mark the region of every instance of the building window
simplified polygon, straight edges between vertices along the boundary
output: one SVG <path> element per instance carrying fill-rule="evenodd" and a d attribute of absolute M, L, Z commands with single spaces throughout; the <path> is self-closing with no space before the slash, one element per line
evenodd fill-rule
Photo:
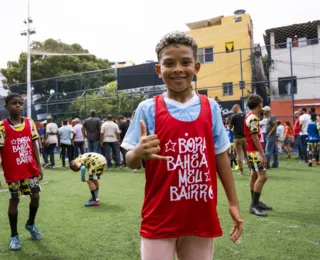
<path fill-rule="evenodd" d="M 234 52 L 234 42 L 229 42 L 225 43 L 225 49 L 227 53 Z"/>
<path fill-rule="evenodd" d="M 232 82 L 229 82 L 221 84 L 223 85 L 223 96 L 232 96 L 233 94 L 233 84 Z"/>
<path fill-rule="evenodd" d="M 234 19 L 235 24 L 237 22 L 241 22 L 242 21 L 242 17 L 240 16 L 236 17 Z"/>
<path fill-rule="evenodd" d="M 197 59 L 201 64 L 213 62 L 214 60 L 214 48 L 212 47 L 208 47 L 206 48 L 199 48 L 198 50 Z"/>
<path fill-rule="evenodd" d="M 278 78 L 279 95 L 291 95 L 292 93 L 296 94 L 297 92 L 297 80 L 296 76 L 292 77 L 286 77 Z"/>

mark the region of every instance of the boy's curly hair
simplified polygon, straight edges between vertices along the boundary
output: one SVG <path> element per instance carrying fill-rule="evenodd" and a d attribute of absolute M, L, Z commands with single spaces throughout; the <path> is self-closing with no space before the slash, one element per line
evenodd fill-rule
<path fill-rule="evenodd" d="M 160 60 L 161 54 L 164 48 L 169 47 L 167 46 L 173 45 L 180 44 L 188 46 L 192 48 L 194 54 L 194 58 L 197 59 L 197 51 L 198 47 L 197 44 L 194 39 L 190 36 L 183 32 L 178 31 L 174 31 L 169 33 L 162 37 L 162 38 L 156 46 L 155 50 L 157 54 L 158 60 Z"/>
<path fill-rule="evenodd" d="M 255 94 L 251 94 L 248 98 L 247 101 L 247 105 L 250 110 L 254 109 L 255 108 L 261 104 L 262 102 L 263 104 L 263 100 L 260 95 Z"/>

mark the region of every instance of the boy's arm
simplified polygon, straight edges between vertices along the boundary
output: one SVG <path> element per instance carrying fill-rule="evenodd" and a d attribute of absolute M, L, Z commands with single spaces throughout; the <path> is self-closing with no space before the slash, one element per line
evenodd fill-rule
<path fill-rule="evenodd" d="M 39 180 L 40 182 L 43 178 L 43 173 L 41 167 L 40 157 L 38 141 L 37 138 L 35 141 L 34 139 L 32 143 L 33 145 L 33 152 L 34 158 L 40 171 L 40 175 Z"/>
<path fill-rule="evenodd" d="M 234 223 L 233 229 L 230 235 L 233 242 L 237 241 L 241 235 L 243 230 L 243 221 L 240 215 L 239 201 L 237 195 L 233 176 L 232 171 L 230 167 L 226 167 L 226 165 L 230 165 L 229 157 L 228 157 L 227 151 L 220 154 L 216 155 L 216 162 L 217 172 L 220 180 L 224 188 L 229 204 L 229 211 Z"/>
<path fill-rule="evenodd" d="M 157 155 L 157 153 L 161 151 L 160 150 L 159 144 L 160 142 L 157 136 L 153 134 L 154 135 L 151 135 L 147 136 L 147 131 L 145 122 L 142 119 L 140 122 L 140 138 L 139 142 L 136 147 L 132 150 L 129 151 L 126 155 L 126 159 L 128 167 L 132 169 L 136 169 L 141 166 L 142 162 L 142 160 L 168 160 L 168 157 Z"/>
<path fill-rule="evenodd" d="M 80 169 L 81 181 L 84 182 L 85 182 L 85 178 L 86 168 L 83 164 Z"/>

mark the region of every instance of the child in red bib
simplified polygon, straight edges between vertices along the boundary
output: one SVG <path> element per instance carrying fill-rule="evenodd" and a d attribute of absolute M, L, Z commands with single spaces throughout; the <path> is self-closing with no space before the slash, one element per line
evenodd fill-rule
<path fill-rule="evenodd" d="M 9 113 L 9 117 L 0 122 L 0 152 L 2 159 L 2 165 L 5 179 L 9 189 L 10 195 L 8 214 L 11 230 L 11 234 L 9 250 L 17 250 L 21 249 L 20 237 L 17 231 L 18 209 L 20 194 L 29 195 L 31 199 L 29 207 L 29 218 L 24 227 L 30 232 L 32 240 L 40 240 L 42 236 L 35 225 L 35 218 L 39 205 L 39 193 L 41 189 L 39 182 L 43 176 L 41 169 L 37 131 L 34 122 L 30 119 L 21 117 L 21 113 L 23 108 L 23 101 L 21 96 L 17 94 L 11 94 L 6 97 L 6 108 Z"/>
<path fill-rule="evenodd" d="M 197 52 L 197 45 L 191 37 L 179 32 L 175 32 L 165 36 L 156 47 L 159 63 L 155 68 L 158 76 L 162 78 L 168 89 L 163 95 L 154 97 L 153 104 L 148 110 L 152 116 L 140 121 L 140 130 L 133 123 L 127 135 L 131 135 L 132 131 L 140 131 L 140 140 L 127 154 L 127 165 L 133 169 L 137 168 L 144 159 L 146 176 L 145 196 L 142 211 L 142 220 L 140 232 L 141 238 L 141 256 L 143 260 L 173 260 L 175 252 L 179 260 L 192 259 L 211 260 L 213 255 L 213 238 L 221 236 L 222 231 L 216 209 L 217 201 L 217 172 L 225 189 L 229 202 L 229 210 L 235 225 L 230 236 L 233 242 L 237 241 L 242 232 L 243 222 L 240 216 L 239 205 L 228 157 L 228 144 L 219 154 L 215 149 L 215 141 L 213 135 L 213 126 L 211 102 L 206 96 L 198 96 L 193 92 L 191 83 L 195 75 L 200 70 L 200 64 L 196 62 Z M 168 105 L 165 100 L 169 99 L 179 107 L 187 107 L 188 102 L 199 99 L 200 112 L 195 120 L 184 121 L 176 119 L 168 110 Z M 194 113 L 199 107 L 194 107 L 183 110 L 186 115 Z M 130 149 L 130 147 L 126 147 L 126 136 L 122 147 Z M 221 115 L 218 124 L 222 124 Z M 154 120 L 154 124 L 149 122 Z"/>

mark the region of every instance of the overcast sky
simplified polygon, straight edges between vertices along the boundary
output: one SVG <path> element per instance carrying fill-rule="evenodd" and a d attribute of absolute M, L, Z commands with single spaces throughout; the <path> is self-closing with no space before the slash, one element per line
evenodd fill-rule
<path fill-rule="evenodd" d="M 254 36 L 255 42 L 264 45 L 262 35 L 266 29 L 276 27 L 315 20 L 320 20 L 320 1 L 312 0 L 270 0 L 266 1 L 256 0 L 230 0 L 224 1 L 202 0 L 117 0 L 93 0 L 89 1 L 79 0 L 30 0 L 31 16 L 35 22 L 31 25 L 38 31 L 31 39 L 41 41 L 50 38 L 59 39 L 67 44 L 78 43 L 100 58 L 105 58 L 111 61 L 133 60 L 136 64 L 155 58 L 154 47 L 158 41 L 164 34 L 173 30 L 187 30 L 186 23 L 210 18 L 222 15 L 228 16 L 238 9 L 245 9 L 251 16 L 254 26 Z M 21 51 L 26 51 L 26 37 L 20 36 L 20 31 L 26 28 L 23 21 L 27 16 L 27 0 L 0 0 L 0 68 L 6 67 L 7 61 L 17 60 Z"/>

